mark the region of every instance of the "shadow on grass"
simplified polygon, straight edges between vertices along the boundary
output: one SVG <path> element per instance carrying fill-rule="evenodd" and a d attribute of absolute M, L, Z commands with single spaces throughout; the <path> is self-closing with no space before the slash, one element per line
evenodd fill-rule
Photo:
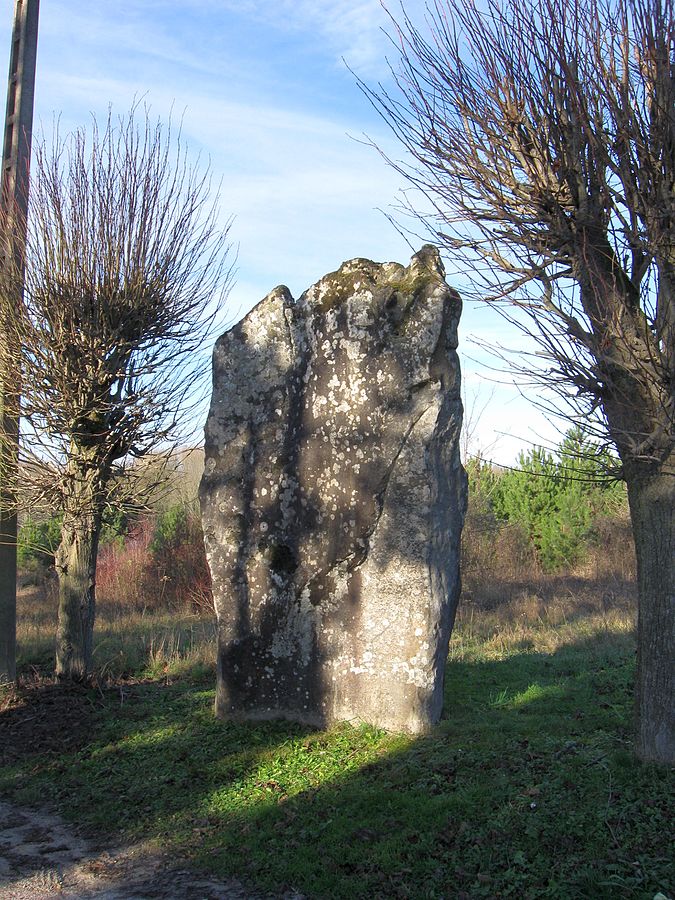
<path fill-rule="evenodd" d="M 66 816 L 91 831 L 157 837 L 197 865 L 220 874 L 237 875 L 273 892 L 273 897 L 292 886 L 310 898 L 469 897 L 652 897 L 659 890 L 667 894 L 675 876 L 668 847 L 668 815 L 674 800 L 671 774 L 634 763 L 629 754 L 633 644 L 628 636 L 601 634 L 550 654 L 520 653 L 501 659 L 450 663 L 446 683 L 446 717 L 430 735 L 418 739 L 345 725 L 323 733 L 282 722 L 258 724 L 215 721 L 212 714 L 213 690 L 202 683 L 128 685 L 126 696 L 109 695 L 91 715 L 89 741 L 46 755 L 38 748 L 4 774 L 0 785 L 22 803 L 52 802 Z"/>

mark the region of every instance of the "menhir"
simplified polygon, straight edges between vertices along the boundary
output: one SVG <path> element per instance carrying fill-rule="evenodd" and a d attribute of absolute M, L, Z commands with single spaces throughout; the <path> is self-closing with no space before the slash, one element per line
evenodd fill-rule
<path fill-rule="evenodd" d="M 364 721 L 387 729 L 420 732 L 438 720 L 442 709 L 444 668 L 459 592 L 460 537 L 466 503 L 466 477 L 460 462 L 458 446 L 462 413 L 456 336 L 462 301 L 446 283 L 438 252 L 428 245 L 413 257 L 410 266 L 357 259 L 347 262 L 294 300 L 285 286 L 275 289 L 238 324 L 219 339 L 214 352 L 214 387 L 206 429 L 206 459 L 200 494 L 207 554 L 212 576 L 219 635 L 216 711 L 220 715 L 255 719 L 285 717 L 320 727 L 337 720 Z"/>

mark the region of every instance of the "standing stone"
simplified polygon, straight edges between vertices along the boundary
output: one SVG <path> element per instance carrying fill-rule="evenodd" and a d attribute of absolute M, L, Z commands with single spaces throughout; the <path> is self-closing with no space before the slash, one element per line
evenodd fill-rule
<path fill-rule="evenodd" d="M 390 730 L 424 732 L 441 714 L 445 660 L 459 593 L 459 544 L 466 502 L 466 478 L 458 456 L 462 412 L 456 337 L 462 301 L 446 283 L 438 252 L 428 245 L 414 256 L 409 267 L 355 258 L 318 282 L 295 301 L 286 287 L 277 287 L 238 324 L 219 339 L 214 352 L 213 397 L 206 427 L 205 469 L 200 492 L 207 555 L 211 571 L 219 634 L 216 714 L 255 719 L 284 717 L 321 727 L 337 720 L 365 721 Z"/>

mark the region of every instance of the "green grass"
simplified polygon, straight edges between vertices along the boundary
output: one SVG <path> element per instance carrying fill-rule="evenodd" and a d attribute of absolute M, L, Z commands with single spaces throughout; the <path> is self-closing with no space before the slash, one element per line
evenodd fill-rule
<path fill-rule="evenodd" d="M 587 620 L 477 634 L 465 623 L 453 638 L 446 682 L 446 715 L 433 733 L 420 739 L 346 725 L 321 733 L 288 723 L 241 724 L 214 720 L 212 673 L 197 669 L 150 680 L 79 692 L 80 726 L 64 745 L 50 731 L 50 741 L 1 771 L 0 791 L 22 803 L 52 803 L 63 815 L 101 837 L 156 838 L 196 866 L 222 875 L 233 875 L 276 894 L 293 887 L 310 898 L 653 897 L 659 891 L 668 896 L 675 886 L 671 821 L 675 795 L 672 773 L 633 761 L 630 742 L 634 639 L 627 625 Z M 21 727 L 20 697 L 0 716 Z"/>

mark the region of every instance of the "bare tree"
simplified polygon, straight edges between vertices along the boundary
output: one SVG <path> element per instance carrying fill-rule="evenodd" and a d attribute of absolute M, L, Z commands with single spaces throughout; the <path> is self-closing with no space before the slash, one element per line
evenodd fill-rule
<path fill-rule="evenodd" d="M 95 608 L 95 577 L 99 535 L 104 510 L 137 469 L 133 461 L 154 451 L 167 451 L 171 443 L 181 439 L 210 361 L 204 348 L 219 317 L 229 281 L 227 228 L 218 228 L 216 198 L 211 196 L 209 174 L 188 162 L 179 136 L 145 116 L 139 125 L 136 107 L 117 122 L 109 115 L 104 129 L 80 130 L 48 147 L 44 138 L 36 150 L 28 228 L 23 315 L 13 315 L 7 337 L 13 353 L 20 355 L 23 373 L 22 416 L 24 420 L 21 473 L 33 488 L 33 502 L 39 499 L 63 511 L 61 542 L 56 555 L 59 591 L 56 673 L 61 678 L 83 679 L 90 669 Z M 145 489 L 151 487 L 143 471 Z"/>
<path fill-rule="evenodd" d="M 400 54 L 394 73 L 397 91 L 364 89 L 410 154 L 402 161 L 390 161 L 424 197 L 406 201 L 440 246 L 461 253 L 473 276 L 476 295 L 488 300 L 538 343 L 537 351 L 515 365 L 554 394 L 557 409 L 574 421 L 593 422 L 616 445 L 627 484 L 638 564 L 639 600 L 636 750 L 642 759 L 673 763 L 675 756 L 673 660 L 675 656 L 675 24 L 673 0 L 484 0 L 431 0 L 425 25 L 415 25 L 404 12 L 391 34 Z"/>

